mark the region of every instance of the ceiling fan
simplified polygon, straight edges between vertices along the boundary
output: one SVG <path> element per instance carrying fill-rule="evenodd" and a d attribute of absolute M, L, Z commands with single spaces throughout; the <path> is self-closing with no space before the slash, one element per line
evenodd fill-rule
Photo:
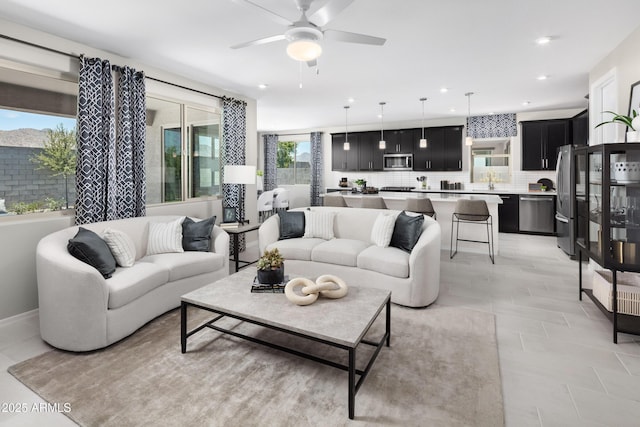
<path fill-rule="evenodd" d="M 298 9 L 301 13 L 301 17 L 294 22 L 249 0 L 232 0 L 235 2 L 259 11 L 274 21 L 287 26 L 287 30 L 282 34 L 267 37 L 231 46 L 232 50 L 252 46 L 265 44 L 283 40 L 289 41 L 287 52 L 290 57 L 296 60 L 306 62 L 311 67 L 318 65 L 316 59 L 322 54 L 322 48 L 320 42 L 325 39 L 346 42 L 382 46 L 387 39 L 361 34 L 329 29 L 323 30 L 323 27 L 355 0 L 331 0 L 307 18 L 306 14 L 314 0 L 294 0 Z"/>

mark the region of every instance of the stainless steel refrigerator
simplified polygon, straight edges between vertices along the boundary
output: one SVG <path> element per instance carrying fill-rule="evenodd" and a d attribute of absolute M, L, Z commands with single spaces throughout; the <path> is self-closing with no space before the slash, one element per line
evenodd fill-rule
<path fill-rule="evenodd" d="M 559 247 L 571 257 L 575 257 L 575 176 L 574 151 L 572 145 L 559 146 L 556 168 L 556 182 L 557 198 L 555 219 L 556 221 L 557 243 Z"/>

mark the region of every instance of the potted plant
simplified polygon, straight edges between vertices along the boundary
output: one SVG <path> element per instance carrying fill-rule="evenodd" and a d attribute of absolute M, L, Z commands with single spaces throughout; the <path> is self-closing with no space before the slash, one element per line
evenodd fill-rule
<path fill-rule="evenodd" d="M 360 186 L 362 192 L 363 191 L 366 189 L 366 184 L 367 184 L 366 180 L 362 179 L 358 179 L 354 181 L 356 185 Z"/>
<path fill-rule="evenodd" d="M 631 116 L 629 116 L 618 114 L 612 111 L 603 111 L 606 113 L 614 115 L 610 121 L 602 122 L 594 127 L 597 128 L 605 124 L 612 123 L 624 124 L 631 131 L 627 131 L 627 142 L 640 142 L 640 117 L 636 111 L 632 110 Z"/>
<path fill-rule="evenodd" d="M 420 177 L 416 177 L 416 180 L 420 182 L 421 182 L 421 187 L 422 189 L 426 189 L 427 187 L 427 177 L 425 176 L 418 176 Z"/>
<path fill-rule="evenodd" d="M 261 284 L 279 284 L 284 282 L 284 260 L 277 248 L 270 250 L 266 250 L 262 256 L 258 261 L 257 266 L 257 272 L 258 282 Z"/>

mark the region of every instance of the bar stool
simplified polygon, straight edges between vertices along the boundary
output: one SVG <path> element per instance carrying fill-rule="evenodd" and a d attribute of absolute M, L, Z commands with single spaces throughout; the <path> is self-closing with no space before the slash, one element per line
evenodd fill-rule
<path fill-rule="evenodd" d="M 348 207 L 342 195 L 325 195 L 323 198 L 323 206 L 345 207 Z"/>
<path fill-rule="evenodd" d="M 289 209 L 289 193 L 286 189 L 278 187 L 273 190 L 274 197 L 273 202 L 273 206 L 274 212 L 276 212 Z"/>
<path fill-rule="evenodd" d="M 273 191 L 264 191 L 259 197 L 257 201 L 257 206 L 259 214 L 259 222 L 262 222 L 268 218 L 273 212 L 273 202 L 274 196 Z"/>
<path fill-rule="evenodd" d="M 405 210 L 412 212 L 421 213 L 427 215 L 436 219 L 436 213 L 433 207 L 431 200 L 428 198 L 407 198 L 405 205 Z"/>
<path fill-rule="evenodd" d="M 363 196 L 361 200 L 362 200 L 361 208 L 383 209 L 387 209 L 387 207 L 382 197 L 377 197 Z"/>
<path fill-rule="evenodd" d="M 457 254 L 458 245 L 458 241 L 474 242 L 479 243 L 487 243 L 489 246 L 489 256 L 493 264 L 495 264 L 494 258 L 493 237 L 493 230 L 492 217 L 489 212 L 487 204 L 484 200 L 458 200 L 456 204 L 454 212 L 452 216 L 451 243 L 450 250 L 450 260 Z M 486 224 L 487 232 L 487 241 L 460 239 L 458 237 L 460 223 L 467 223 Z M 456 237 L 455 252 L 453 249 L 453 236 L 454 222 L 456 226 Z"/>

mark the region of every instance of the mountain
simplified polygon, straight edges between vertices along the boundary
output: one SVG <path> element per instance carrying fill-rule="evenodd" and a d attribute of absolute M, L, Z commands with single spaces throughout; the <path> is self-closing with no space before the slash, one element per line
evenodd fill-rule
<path fill-rule="evenodd" d="M 42 148 L 47 138 L 47 130 L 27 129 L 16 129 L 18 130 L 2 131 L 0 129 L 0 146 L 25 147 L 29 147 Z"/>

